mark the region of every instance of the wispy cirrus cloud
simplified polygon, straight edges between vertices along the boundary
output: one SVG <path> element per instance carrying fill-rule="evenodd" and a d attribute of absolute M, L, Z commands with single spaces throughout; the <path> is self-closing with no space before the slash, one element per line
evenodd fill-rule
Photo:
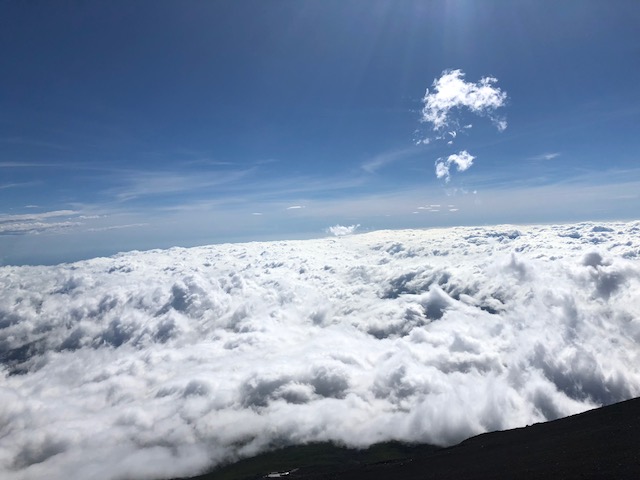
<path fill-rule="evenodd" d="M 80 225 L 76 218 L 79 212 L 72 210 L 59 210 L 39 213 L 10 215 L 6 214 L 0 214 L 0 236 L 5 235 L 15 235 L 38 234 L 48 232 L 56 232 Z"/>
<path fill-rule="evenodd" d="M 419 151 L 415 146 L 413 147 L 407 148 L 385 152 L 378 154 L 362 163 L 360 166 L 363 170 L 369 173 L 374 173 L 380 169 L 388 165 L 417 154 Z"/>
<path fill-rule="evenodd" d="M 529 160 L 538 161 L 546 161 L 554 159 L 560 156 L 560 152 L 547 152 L 549 153 L 544 153 L 542 154 L 529 157 Z"/>
<path fill-rule="evenodd" d="M 63 150 L 68 151 L 73 150 L 71 147 L 58 143 L 23 137 L 2 137 L 0 140 L 0 144 L 18 145 L 36 147 L 48 149 Z"/>
<path fill-rule="evenodd" d="M 117 230 L 133 228 L 144 227 L 150 225 L 147 223 L 134 223 L 132 224 L 127 224 L 113 225 L 101 227 L 95 227 L 89 228 L 85 231 L 92 232 L 101 232 L 113 230 Z"/>
<path fill-rule="evenodd" d="M 63 164 L 40 162 L 30 162 L 8 161 L 4 162 L 0 162 L 0 168 L 19 168 L 17 169 L 26 168 L 53 167 L 58 167 L 71 168 Z"/>
<path fill-rule="evenodd" d="M 0 168 L 7 169 L 39 169 L 46 168 L 50 169 L 71 170 L 102 171 L 118 171 L 117 169 L 97 163 L 83 162 L 35 162 L 13 161 L 6 161 L 4 162 L 0 162 Z"/>
<path fill-rule="evenodd" d="M 33 186 L 38 184 L 39 182 L 35 181 L 31 181 L 29 182 L 22 182 L 12 183 L 0 184 L 0 190 L 15 188 L 28 187 Z"/>
<path fill-rule="evenodd" d="M 60 217 L 66 217 L 76 215 L 78 215 L 80 212 L 73 210 L 56 210 L 47 212 L 28 214 L 18 214 L 14 215 L 6 214 L 0 214 L 0 224 L 7 223 L 22 221 L 41 221 L 45 219 Z"/>
<path fill-rule="evenodd" d="M 115 197 L 117 201 L 124 202 L 138 198 L 187 192 L 191 193 L 200 190 L 234 183 L 250 174 L 255 169 L 206 172 L 199 172 L 182 173 L 174 171 L 156 172 L 133 171 L 119 173 L 117 181 L 121 185 L 109 189 L 106 193 Z"/>
<path fill-rule="evenodd" d="M 0 236 L 5 235 L 16 235 L 39 234 L 47 232 L 57 232 L 81 225 L 80 222 L 75 222 L 65 221 L 63 222 L 15 222 L 4 224 L 0 224 Z"/>

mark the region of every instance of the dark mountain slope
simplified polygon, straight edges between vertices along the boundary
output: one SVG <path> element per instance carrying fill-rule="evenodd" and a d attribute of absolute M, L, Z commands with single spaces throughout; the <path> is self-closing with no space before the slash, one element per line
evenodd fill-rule
<path fill-rule="evenodd" d="M 512 430 L 483 434 L 469 439 L 453 447 L 439 449 L 428 445 L 406 446 L 392 442 L 373 446 L 365 451 L 344 449 L 327 444 L 315 444 L 279 450 L 258 456 L 195 478 L 199 480 L 264 478 L 275 472 L 291 472 L 281 477 L 289 479 L 349 479 L 388 480 L 393 478 L 404 479 L 534 479 L 546 477 L 550 479 L 640 479 L 640 397 L 566 418 Z"/>

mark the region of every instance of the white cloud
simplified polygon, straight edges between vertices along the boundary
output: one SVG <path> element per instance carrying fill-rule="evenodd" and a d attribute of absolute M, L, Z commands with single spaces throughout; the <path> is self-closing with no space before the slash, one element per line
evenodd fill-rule
<path fill-rule="evenodd" d="M 349 235 L 354 233 L 356 229 L 360 227 L 359 223 L 358 225 L 343 226 L 338 224 L 328 228 L 327 232 L 339 237 Z"/>
<path fill-rule="evenodd" d="M 440 131 L 446 128 L 454 127 L 454 133 L 458 130 L 458 122 L 452 118 L 451 112 L 464 108 L 476 114 L 490 117 L 499 130 L 504 130 L 507 125 L 505 120 L 495 116 L 495 111 L 506 104 L 507 94 L 495 86 L 497 79 L 493 77 L 483 77 L 476 83 L 464 81 L 465 74 L 460 70 L 455 70 L 445 70 L 439 78 L 434 80 L 432 93 L 427 89 L 423 100 L 422 121 L 431 124 L 434 131 Z"/>
<path fill-rule="evenodd" d="M 7 480 L 86 478 L 118 480 L 129 478 L 169 478 L 195 475 L 206 467 L 269 448 L 274 442 L 295 443 L 331 440 L 355 447 L 390 439 L 450 444 L 482 431 L 518 427 L 640 395 L 640 306 L 636 300 L 640 282 L 640 222 L 531 226 L 458 227 L 453 229 L 382 231 L 335 239 L 222 245 L 137 252 L 52 267 L 0 267 L 0 477 Z"/>
<path fill-rule="evenodd" d="M 529 158 L 531 160 L 537 161 L 544 160 L 551 160 L 556 158 L 560 156 L 560 152 L 548 152 L 550 153 L 546 153 L 534 156 Z"/>
<path fill-rule="evenodd" d="M 0 168 L 30 168 L 51 167 L 56 167 L 61 166 L 58 164 L 40 163 L 18 162 L 0 162 Z"/>
<path fill-rule="evenodd" d="M 176 209 L 151 212 L 147 209 L 127 214 L 115 209 L 102 209 L 86 204 L 72 206 L 81 215 L 104 214 L 106 219 L 87 220 L 77 217 L 84 225 L 66 228 L 63 235 L 25 235 L 18 240 L 12 236 L 0 236 L 0 263 L 9 264 L 55 263 L 134 249 L 145 249 L 180 245 L 187 246 L 210 241 L 246 241 L 317 236 L 338 219 L 351 219 L 371 228 L 424 227 L 426 217 L 409 215 L 421 202 L 446 205 L 454 201 L 460 209 L 456 214 L 455 223 L 466 224 L 507 222 L 517 218 L 526 223 L 556 221 L 570 219 L 616 218 L 629 219 L 637 217 L 636 203 L 628 200 L 637 198 L 640 189 L 638 169 L 587 172 L 579 176 L 569 177 L 559 184 L 539 186 L 515 183 L 507 177 L 494 173 L 473 178 L 475 188 L 469 188 L 468 195 L 447 196 L 453 181 L 441 188 L 425 191 L 424 183 L 417 178 L 415 184 L 397 186 L 390 190 L 371 192 L 337 192 L 328 198 L 314 200 L 312 209 L 307 205 L 304 222 L 291 222 L 292 214 L 284 209 L 310 194 L 299 192 L 280 196 L 274 191 L 248 192 L 246 197 L 209 199 L 205 202 L 188 201 Z M 127 230 L 111 230 L 103 235 L 82 235 L 83 228 L 147 222 L 151 225 L 131 236 Z M 453 224 L 453 214 L 449 218 L 433 213 L 429 226 Z M 258 206 L 261 210 L 273 220 L 266 224 L 251 214 Z M 270 228 L 276 221 L 281 228 L 277 234 Z M 531 198 L 536 198 L 536 209 L 531 209 Z M 76 221 L 72 218 L 61 218 L 60 221 Z M 40 210 L 25 210 L 31 214 Z"/>
<path fill-rule="evenodd" d="M 135 171 L 119 172 L 113 178 L 119 185 L 109 189 L 105 193 L 113 196 L 119 201 L 124 202 L 143 197 L 185 193 L 191 194 L 195 191 L 209 189 L 213 187 L 232 186 L 255 170 L 252 168 L 243 170 L 229 170 L 210 172 L 181 173 L 174 171 L 157 172 Z"/>
<path fill-rule="evenodd" d="M 4 479 L 61 478 L 169 478 L 197 474 L 202 468 L 268 448 L 275 441 L 295 443 L 330 440 L 354 446 L 391 439 L 449 444 L 483 431 L 516 427 L 573 413 L 640 394 L 640 309 L 636 294 L 640 285 L 638 222 L 517 227 L 507 226 L 372 232 L 339 242 L 335 239 L 223 245 L 131 253 L 55 267 L 0 267 L 0 376 L 0 475 Z"/>
<path fill-rule="evenodd" d="M 13 215 L 7 214 L 0 214 L 0 223 L 9 223 L 17 221 L 40 221 L 46 219 L 58 217 L 77 215 L 79 212 L 72 210 L 57 210 L 55 211 L 51 211 L 39 213 L 27 214 L 17 214 Z"/>
<path fill-rule="evenodd" d="M 81 225 L 79 222 L 71 222 L 68 221 L 64 222 L 17 222 L 0 224 L 0 235 L 24 235 L 33 234 L 35 235 L 47 232 L 59 232 Z"/>
<path fill-rule="evenodd" d="M 496 110 L 504 106 L 507 99 L 507 94 L 496 86 L 497 79 L 489 76 L 483 77 L 476 83 L 464 81 L 465 74 L 460 69 L 444 71 L 440 78 L 435 79 L 432 86 L 434 91 L 427 90 L 422 100 L 424 105 L 422 111 L 421 122 L 430 124 L 433 131 L 437 132 L 436 136 L 432 138 L 428 137 L 417 142 L 427 144 L 434 140 L 445 140 L 446 144 L 452 146 L 459 133 L 472 128 L 472 124 L 461 124 L 462 118 L 457 118 L 460 111 L 465 110 L 477 115 L 489 117 L 499 131 L 504 131 L 507 127 L 506 120 L 496 114 Z M 444 178 L 446 182 L 450 181 L 450 167 L 453 162 L 459 171 L 464 171 L 470 167 L 474 157 L 464 151 L 449 156 L 446 161 L 440 159 L 436 161 L 435 170 L 437 178 Z"/>
<path fill-rule="evenodd" d="M 22 182 L 18 183 L 14 183 L 0 184 L 0 190 L 8 189 L 13 188 L 17 188 L 31 186 L 35 185 L 39 182 Z"/>
<path fill-rule="evenodd" d="M 438 160 L 435 164 L 436 170 L 436 174 L 437 178 L 442 178 L 444 177 L 448 182 L 450 177 L 448 165 L 444 162 L 440 160 Z"/>
<path fill-rule="evenodd" d="M 46 232 L 58 232 L 80 225 L 80 223 L 72 220 L 78 216 L 79 212 L 72 210 L 59 210 L 39 213 L 19 214 L 0 214 L 0 236 L 5 235 L 17 235 L 38 234 Z M 50 221 L 55 218 L 57 221 Z"/>
<path fill-rule="evenodd" d="M 150 225 L 147 223 L 135 223 L 133 224 L 127 224 L 113 225 L 101 227 L 96 227 L 88 228 L 87 231 L 92 232 L 99 232 L 113 230 L 144 227 Z"/>
<path fill-rule="evenodd" d="M 306 207 L 302 205 L 294 205 L 286 208 L 288 210 L 304 209 Z"/>
<path fill-rule="evenodd" d="M 446 183 L 450 181 L 450 169 L 451 165 L 455 165 L 456 169 L 461 172 L 465 171 L 471 167 L 475 158 L 465 150 L 458 153 L 450 155 L 446 160 L 438 159 L 435 164 L 435 169 L 437 178 L 445 178 Z"/>
<path fill-rule="evenodd" d="M 362 169 L 369 173 L 373 173 L 386 166 L 416 154 L 419 150 L 414 147 L 384 152 L 369 159 L 361 164 Z M 430 142 L 427 140 L 421 140 L 416 142 L 416 145 L 424 144 L 426 145 Z"/>

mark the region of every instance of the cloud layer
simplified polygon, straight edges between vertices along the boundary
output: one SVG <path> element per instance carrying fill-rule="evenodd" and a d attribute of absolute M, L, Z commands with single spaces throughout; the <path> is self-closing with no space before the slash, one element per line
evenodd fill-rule
<path fill-rule="evenodd" d="M 636 300 L 640 282 L 640 222 L 529 227 L 458 228 L 441 230 L 382 231 L 336 239 L 221 245 L 207 247 L 136 252 L 53 267 L 0 267 L 0 476 L 5 479 L 68 478 L 123 479 L 165 478 L 193 474 L 204 468 L 280 445 L 325 440 L 356 446 L 391 439 L 450 444 L 479 432 L 521 426 L 640 395 L 640 306 Z"/>

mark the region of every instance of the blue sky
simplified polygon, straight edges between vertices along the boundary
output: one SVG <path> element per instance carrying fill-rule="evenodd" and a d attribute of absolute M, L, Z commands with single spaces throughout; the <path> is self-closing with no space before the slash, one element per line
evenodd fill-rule
<path fill-rule="evenodd" d="M 323 236 L 329 226 L 359 224 L 359 230 L 477 224 L 549 222 L 637 218 L 640 201 L 640 32 L 640 3 L 636 1 L 402 1 L 320 0 L 224 1 L 207 2 L 149 1 L 115 2 L 2 2 L 0 12 L 0 263 L 49 263 L 109 254 L 124 250 L 226 242 Z M 499 107 L 473 111 L 459 103 L 450 109 L 450 125 L 438 131 L 425 118 L 426 91 L 435 96 L 437 80 L 458 69 L 465 85 L 477 86 L 485 78 L 505 99 Z M 435 165 L 463 152 L 473 156 L 473 164 L 461 172 L 450 162 L 450 176 L 437 178 Z M 504 129 L 497 128 L 498 117 L 507 123 Z"/>

